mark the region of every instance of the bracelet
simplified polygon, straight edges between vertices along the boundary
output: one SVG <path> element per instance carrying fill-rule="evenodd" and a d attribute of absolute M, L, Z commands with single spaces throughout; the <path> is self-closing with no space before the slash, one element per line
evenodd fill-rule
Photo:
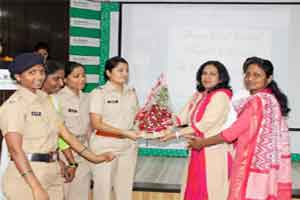
<path fill-rule="evenodd" d="M 21 174 L 22 177 L 26 177 L 29 173 L 33 173 L 33 171 L 31 170 L 26 171 L 28 172 L 21 173 Z"/>
<path fill-rule="evenodd" d="M 77 152 L 81 155 L 84 151 L 88 150 L 87 149 L 86 145 L 80 152 Z"/>
<path fill-rule="evenodd" d="M 72 168 L 76 168 L 80 165 L 76 162 L 71 162 L 73 163 L 69 163 L 68 166 L 68 167 Z"/>
<path fill-rule="evenodd" d="M 177 140 L 180 138 L 181 134 L 179 131 L 176 131 L 175 134 Z"/>

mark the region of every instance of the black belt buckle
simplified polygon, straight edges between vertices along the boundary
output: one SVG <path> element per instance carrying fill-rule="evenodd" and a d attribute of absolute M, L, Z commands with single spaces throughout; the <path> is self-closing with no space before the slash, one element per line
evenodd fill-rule
<path fill-rule="evenodd" d="M 53 162 L 58 160 L 57 152 L 51 152 L 49 153 L 34 153 L 29 155 L 28 158 L 30 161 L 45 162 Z"/>
<path fill-rule="evenodd" d="M 50 154 L 46 154 L 45 152 L 45 154 L 41 153 L 32 153 L 34 154 L 30 154 L 29 159 L 30 161 L 45 162 L 50 162 Z"/>
<path fill-rule="evenodd" d="M 44 153 L 34 153 L 26 154 L 26 156 L 29 161 L 38 162 L 54 162 L 58 160 L 59 159 L 58 155 L 58 152 L 54 151 L 56 152 Z M 12 156 L 11 159 L 13 162 Z"/>

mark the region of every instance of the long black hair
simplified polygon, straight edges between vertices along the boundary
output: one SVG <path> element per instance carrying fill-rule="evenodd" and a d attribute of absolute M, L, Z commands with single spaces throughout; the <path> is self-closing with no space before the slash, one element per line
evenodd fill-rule
<path fill-rule="evenodd" d="M 85 69 L 83 65 L 77 62 L 69 61 L 67 63 L 66 61 L 65 68 L 65 78 L 66 78 L 72 73 L 74 69 L 80 67 L 84 69 L 85 72 Z"/>
<path fill-rule="evenodd" d="M 205 67 L 208 65 L 212 65 L 215 66 L 218 72 L 219 76 L 220 83 L 219 83 L 213 88 L 209 91 L 209 92 L 213 91 L 217 89 L 224 88 L 231 90 L 231 86 L 229 85 L 230 81 L 230 77 L 225 65 L 218 61 L 211 60 L 202 64 L 199 68 L 196 75 L 197 85 L 196 87 L 199 92 L 201 92 L 205 90 L 205 89 L 202 83 L 201 78 L 203 72 Z"/>
<path fill-rule="evenodd" d="M 272 63 L 269 60 L 260 58 L 258 57 L 249 57 L 251 58 L 247 58 L 243 65 L 243 69 L 244 73 L 246 72 L 250 64 L 255 64 L 261 68 L 265 73 L 267 77 L 268 78 L 273 75 L 274 68 Z M 276 98 L 279 104 L 280 104 L 281 112 L 283 116 L 287 116 L 290 111 L 290 109 L 288 106 L 288 99 L 286 95 L 281 91 L 277 84 L 275 80 L 273 80 L 265 87 L 271 89 L 272 92 Z"/>
<path fill-rule="evenodd" d="M 104 74 L 105 80 L 105 81 L 109 80 L 109 78 L 106 73 L 106 71 L 107 71 L 111 72 L 113 68 L 118 67 L 116 66 L 120 63 L 123 63 L 128 65 L 128 63 L 124 58 L 119 56 L 114 56 L 116 57 L 112 57 L 106 61 L 105 66 Z"/>

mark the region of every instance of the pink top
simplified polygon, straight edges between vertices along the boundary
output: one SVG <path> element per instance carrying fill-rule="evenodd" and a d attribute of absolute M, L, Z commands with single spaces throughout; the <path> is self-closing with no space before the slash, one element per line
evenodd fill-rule
<path fill-rule="evenodd" d="M 230 188 L 228 200 L 252 200 L 256 199 L 275 200 L 287 200 L 291 199 L 291 191 L 292 187 L 291 174 L 291 167 L 288 128 L 286 123 L 281 113 L 280 106 L 275 97 L 271 94 L 270 90 L 263 90 L 248 98 L 238 106 L 237 111 L 239 116 L 236 122 L 228 129 L 222 131 L 221 135 L 225 141 L 230 142 L 234 141 L 236 144 L 236 151 L 230 181 Z"/>

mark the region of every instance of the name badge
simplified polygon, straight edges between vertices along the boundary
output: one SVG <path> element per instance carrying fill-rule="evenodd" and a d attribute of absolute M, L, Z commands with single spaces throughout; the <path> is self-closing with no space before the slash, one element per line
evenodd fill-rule
<path fill-rule="evenodd" d="M 68 112 L 75 113 L 79 112 L 78 111 L 74 109 L 70 108 L 69 107 Z"/>
<path fill-rule="evenodd" d="M 107 103 L 114 103 L 115 104 L 119 102 L 118 100 L 108 100 Z"/>
<path fill-rule="evenodd" d="M 41 116 L 43 114 L 40 112 L 33 111 L 32 113 L 31 111 L 31 115 L 34 116 Z"/>

